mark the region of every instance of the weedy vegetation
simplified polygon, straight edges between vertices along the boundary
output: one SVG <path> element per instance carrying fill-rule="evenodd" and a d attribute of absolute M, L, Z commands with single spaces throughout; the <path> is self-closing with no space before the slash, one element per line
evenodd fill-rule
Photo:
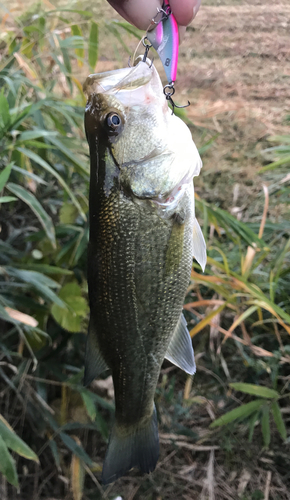
<path fill-rule="evenodd" d="M 130 52 L 128 46 L 139 33 L 125 22 L 93 20 L 90 11 L 65 8 L 56 9 L 47 1 L 47 8 L 39 4 L 13 20 L 8 12 L 2 15 L 0 39 L 0 330 L 0 496 L 2 500 L 63 498 L 76 500 L 97 498 L 164 499 L 182 498 L 289 499 L 290 344 L 290 242 L 289 193 L 290 135 L 270 137 L 261 155 L 261 169 L 256 182 L 264 182 L 264 198 L 258 219 L 245 224 L 226 210 L 197 196 L 196 203 L 208 248 L 208 263 L 204 275 L 195 262 L 184 308 L 197 357 L 197 373 L 194 380 L 165 363 L 156 397 L 161 435 L 161 457 L 156 472 L 149 477 L 141 477 L 135 472 L 104 490 L 98 481 L 113 408 L 110 377 L 84 388 L 82 384 L 85 340 L 88 318 L 86 272 L 89 161 L 83 126 L 85 100 L 81 81 L 95 68 L 103 41 L 108 33 L 112 50 L 118 59 L 120 50 Z M 200 145 L 201 153 L 205 153 L 215 138 Z M 277 217 L 273 208 L 278 202 L 284 208 Z M 269 498 L 269 480 L 273 486 Z"/>

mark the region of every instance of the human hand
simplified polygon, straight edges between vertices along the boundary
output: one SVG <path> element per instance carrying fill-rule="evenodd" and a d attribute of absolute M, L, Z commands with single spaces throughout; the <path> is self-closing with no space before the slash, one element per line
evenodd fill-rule
<path fill-rule="evenodd" d="M 162 7 L 162 0 L 108 0 L 112 7 L 123 17 L 129 22 L 142 30 L 147 30 L 151 23 L 152 19 L 157 13 L 157 9 Z M 193 20 L 197 13 L 201 2 L 201 0 L 170 0 L 170 6 L 173 14 L 179 26 L 186 26 Z"/>

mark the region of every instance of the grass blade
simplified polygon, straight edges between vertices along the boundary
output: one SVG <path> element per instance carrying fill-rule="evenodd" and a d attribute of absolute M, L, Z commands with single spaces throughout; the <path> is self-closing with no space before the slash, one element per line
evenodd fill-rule
<path fill-rule="evenodd" d="M 63 442 L 70 450 L 71 451 L 82 460 L 89 466 L 90 466 L 94 465 L 92 461 L 85 451 L 82 446 L 78 445 L 69 435 L 64 432 L 60 432 L 59 435 Z"/>
<path fill-rule="evenodd" d="M 225 210 L 210 205 L 204 201 L 200 199 L 195 200 L 197 206 L 202 210 L 204 206 L 206 207 L 210 220 L 216 219 L 221 226 L 228 232 L 229 227 L 234 233 L 251 246 L 255 243 L 259 248 L 263 248 L 266 246 L 264 241 L 257 236 L 249 227 L 248 225 L 238 220 L 232 215 Z"/>
<path fill-rule="evenodd" d="M 269 407 L 268 405 L 264 405 L 263 410 L 261 423 L 262 429 L 263 438 L 265 447 L 268 448 L 270 443 L 271 437 L 270 425 L 269 412 Z"/>
<path fill-rule="evenodd" d="M 85 173 L 87 177 L 89 174 L 89 169 L 88 164 L 85 163 L 78 159 L 75 153 L 73 152 L 61 142 L 58 138 L 54 137 L 50 137 L 49 140 L 51 144 L 52 144 L 66 156 L 72 163 L 84 173 Z"/>
<path fill-rule="evenodd" d="M 0 177 L 0 192 L 2 191 L 6 184 L 9 178 L 11 172 L 12 166 L 12 164 L 9 164 L 9 165 L 5 167 L 3 171 L 1 172 Z"/>
<path fill-rule="evenodd" d="M 71 483 L 73 496 L 73 500 L 82 500 L 84 487 L 85 472 L 83 464 L 79 457 L 73 454 L 71 464 Z M 74 438 L 78 445 L 82 445 L 78 437 L 74 436 Z"/>
<path fill-rule="evenodd" d="M 0 465 L 0 472 L 6 477 L 7 481 L 17 488 L 18 488 L 19 484 L 18 481 L 18 477 L 15 465 L 15 462 L 8 450 L 7 446 L 4 441 L 0 434 L 0 458 L 1 456 Z"/>
<path fill-rule="evenodd" d="M 241 392 L 257 396 L 264 398 L 272 399 L 276 399 L 279 397 L 279 393 L 276 391 L 272 389 L 265 387 L 257 385 L 250 384 L 244 383 L 232 383 L 228 385 L 234 389 Z"/>
<path fill-rule="evenodd" d="M 24 269 L 35 271 L 40 272 L 38 273 L 57 275 L 72 275 L 73 271 L 63 268 L 46 264 L 42 264 L 32 263 L 26 263 L 28 264 L 21 263 L 21 268 Z"/>
<path fill-rule="evenodd" d="M 196 334 L 211 322 L 213 318 L 223 310 L 226 306 L 226 304 L 224 304 L 212 311 L 209 315 L 204 318 L 193 328 L 189 332 L 191 337 L 195 336 Z"/>
<path fill-rule="evenodd" d="M 271 408 L 275 423 L 278 430 L 283 440 L 285 441 L 287 437 L 287 433 L 284 421 L 283 420 L 280 408 L 277 401 L 273 401 L 271 405 Z"/>
<path fill-rule="evenodd" d="M 243 419 L 250 415 L 264 404 L 265 401 L 263 399 L 259 399 L 254 401 L 250 402 L 232 410 L 221 417 L 217 419 L 211 423 L 210 428 L 213 428 L 225 425 L 237 419 Z"/>
<path fill-rule="evenodd" d="M 26 270 L 22 269 L 18 269 L 14 267 L 6 267 L 7 274 L 17 278 L 31 285 L 43 296 L 48 300 L 58 305 L 62 308 L 66 306 L 62 300 L 50 289 L 53 288 L 59 288 L 59 284 L 45 275 L 35 271 Z"/>
<path fill-rule="evenodd" d="M 55 177 L 70 197 L 72 201 L 78 209 L 79 213 L 86 222 L 86 216 L 83 211 L 79 203 L 71 190 L 67 184 L 61 176 L 44 160 L 38 155 L 35 153 L 25 148 L 19 147 L 18 146 L 17 150 L 22 153 L 26 156 L 28 157 L 36 163 L 41 166 Z"/>
<path fill-rule="evenodd" d="M 6 446 L 14 451 L 18 454 L 30 460 L 32 460 L 38 463 L 39 461 L 37 455 L 33 451 L 15 432 L 1 414 L 0 416 L 0 434 L 5 442 Z"/>
<path fill-rule="evenodd" d="M 134 26 L 131 25 L 131 24 L 124 21 L 114 21 L 111 23 L 115 25 L 115 26 L 123 28 L 124 30 L 135 37 L 139 40 L 142 38 L 143 34 L 143 32 Z"/>
<path fill-rule="evenodd" d="M 98 59 L 98 24 L 93 21 L 92 21 L 89 35 L 88 50 L 88 59 L 90 67 L 94 70 L 96 64 Z"/>
<path fill-rule="evenodd" d="M 59 8 L 49 11 L 46 12 L 46 15 L 51 15 L 49 14 L 55 15 L 55 13 L 60 12 L 65 12 L 76 13 L 86 18 L 91 18 L 93 14 L 90 12 L 86 10 L 73 9 L 65 8 Z"/>
<path fill-rule="evenodd" d="M 96 408 L 95 403 L 93 399 L 88 391 L 82 391 L 81 394 L 82 398 L 88 414 L 91 420 L 94 421 L 96 417 Z"/>
<path fill-rule="evenodd" d="M 4 129 L 4 130 L 9 126 L 11 118 L 10 115 L 9 103 L 8 102 L 2 91 L 2 93 L 0 95 L 0 129 Z"/>
<path fill-rule="evenodd" d="M 286 156 L 282 158 L 267 165 L 259 170 L 258 173 L 261 173 L 267 171 L 276 169 L 276 168 L 290 163 L 290 156 Z"/>
<path fill-rule="evenodd" d="M 258 418 L 259 413 L 258 411 L 253 413 L 249 423 L 249 435 L 248 440 L 250 444 L 252 442 L 255 426 L 256 423 Z"/>
<path fill-rule="evenodd" d="M 18 138 L 18 142 L 24 142 L 36 139 L 43 138 L 49 138 L 57 135 L 57 132 L 53 131 L 49 131 L 40 129 L 37 129 L 33 130 L 26 130 L 20 134 Z"/>
<path fill-rule="evenodd" d="M 0 197 L 0 203 L 6 203 L 10 202 L 18 200 L 17 199 L 17 198 L 10 196 L 2 196 L 4 197 Z"/>
<path fill-rule="evenodd" d="M 15 165 L 13 165 L 12 168 L 12 170 L 14 170 L 31 179 L 35 180 L 38 184 L 47 185 L 48 183 L 41 178 L 41 177 L 29 171 Z"/>
<path fill-rule="evenodd" d="M 75 48 L 75 52 L 77 57 L 78 62 L 78 66 L 81 67 L 83 66 L 83 62 L 85 55 L 84 48 L 82 47 L 78 48 Z M 83 38 L 83 34 L 81 29 L 79 25 L 72 25 L 71 28 L 72 35 L 75 36 L 80 37 L 82 40 Z"/>
<path fill-rule="evenodd" d="M 41 224 L 44 230 L 54 249 L 56 248 L 55 230 L 52 219 L 47 213 L 39 202 L 34 195 L 21 186 L 13 183 L 8 183 L 7 187 L 10 191 L 21 199 L 25 203 L 29 206 L 36 216 Z"/>
<path fill-rule="evenodd" d="M 234 322 L 229 329 L 229 332 L 233 332 L 237 326 L 239 326 L 244 320 L 255 312 L 258 308 L 257 306 L 252 306 L 249 308 L 240 315 Z"/>

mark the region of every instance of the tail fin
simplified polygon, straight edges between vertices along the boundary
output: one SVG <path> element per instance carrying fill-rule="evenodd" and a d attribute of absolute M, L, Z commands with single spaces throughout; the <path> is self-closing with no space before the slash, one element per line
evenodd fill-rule
<path fill-rule="evenodd" d="M 111 483 L 128 472 L 131 468 L 135 467 L 139 468 L 141 472 L 148 473 L 154 471 L 159 455 L 159 441 L 156 411 L 155 406 L 151 417 L 146 423 L 133 428 L 131 433 L 125 435 L 119 432 L 117 424 L 115 424 L 112 430 L 108 447 L 103 467 L 102 478 L 103 484 Z"/>

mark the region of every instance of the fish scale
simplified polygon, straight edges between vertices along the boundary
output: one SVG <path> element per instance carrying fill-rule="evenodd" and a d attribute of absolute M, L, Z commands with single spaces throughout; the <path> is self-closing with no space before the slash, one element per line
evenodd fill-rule
<path fill-rule="evenodd" d="M 137 420 L 135 411 L 143 417 L 142 410 L 146 413 L 148 401 L 154 398 L 155 386 L 146 388 L 146 399 L 136 391 L 136 374 L 140 377 L 140 364 L 144 356 L 153 351 L 158 361 L 152 368 L 148 362 L 150 372 L 155 369 L 154 380 L 158 379 L 161 364 L 163 360 L 173 327 L 177 324 L 186 289 L 192 262 L 191 253 L 191 234 L 185 239 L 183 256 L 178 267 L 170 274 L 165 272 L 164 263 L 166 252 L 172 232 L 172 224 L 157 217 L 151 226 L 149 235 L 141 229 L 148 226 L 149 217 L 152 211 L 150 207 L 137 205 L 121 191 L 103 200 L 104 205 L 114 205 L 112 212 L 118 223 L 106 219 L 101 231 L 100 243 L 95 251 L 100 255 L 100 266 L 103 270 L 103 274 L 95 276 L 93 267 L 88 269 L 89 283 L 97 283 L 97 290 L 94 294 L 94 299 L 100 306 L 95 308 L 95 302 L 91 304 L 92 313 L 99 328 L 98 338 L 104 357 L 112 357 L 113 375 L 116 391 L 116 419 L 118 420 L 119 412 L 126 421 Z M 130 360 L 127 377 L 131 377 L 132 386 L 127 383 L 125 387 L 119 384 L 119 363 L 120 357 L 125 366 L 126 360 Z M 135 260 L 136 255 L 141 257 L 141 264 Z M 151 289 L 150 293 L 146 292 L 149 284 Z M 105 257 L 102 263 L 102 253 Z M 130 400 L 130 407 L 126 402 Z M 124 400 L 126 407 L 122 406 Z"/>

